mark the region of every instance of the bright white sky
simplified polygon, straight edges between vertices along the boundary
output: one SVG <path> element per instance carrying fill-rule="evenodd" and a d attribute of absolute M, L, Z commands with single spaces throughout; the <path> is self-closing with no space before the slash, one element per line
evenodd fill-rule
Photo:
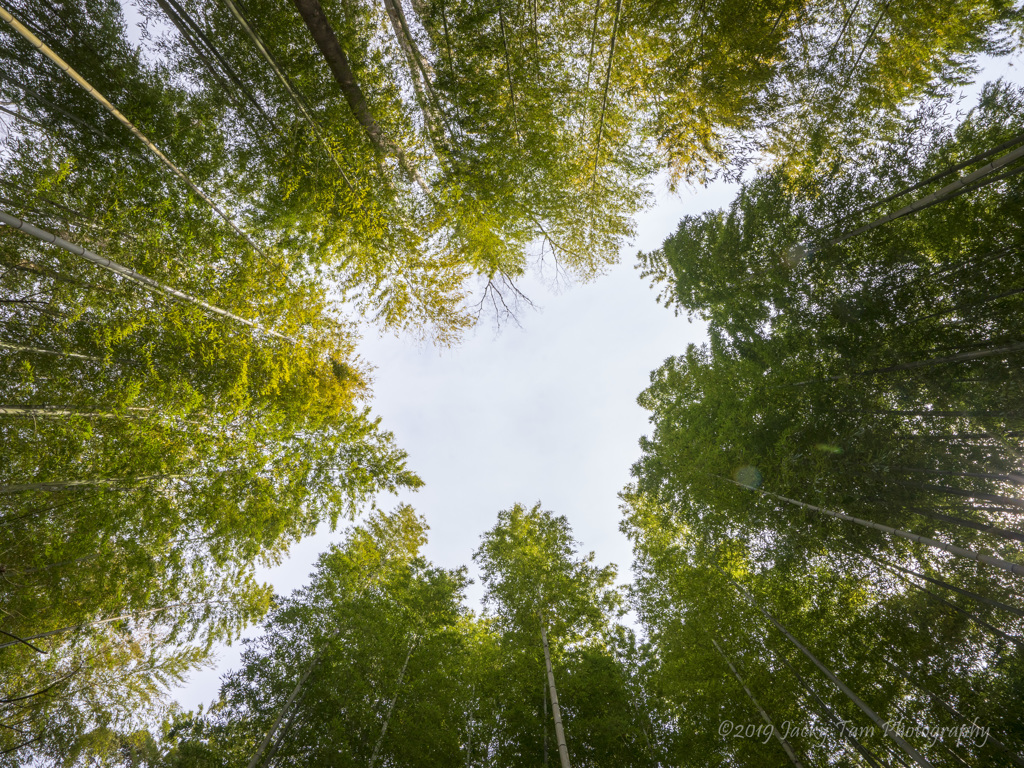
<path fill-rule="evenodd" d="M 639 217 L 636 242 L 622 251 L 620 264 L 594 282 L 554 292 L 540 278 L 527 279 L 521 286 L 539 308 L 520 313 L 521 328 L 505 325 L 498 333 L 486 320 L 455 349 L 441 351 L 410 340 L 366 335 L 359 353 L 375 366 L 373 408 L 409 455 L 409 465 L 427 484 L 418 492 L 380 499 L 384 507 L 407 500 L 425 517 L 430 527 L 426 556 L 443 567 L 469 566 L 482 533 L 493 526 L 498 512 L 518 502 L 529 505 L 540 501 L 544 508 L 567 516 L 584 551 L 595 550 L 599 563 L 617 563 L 621 581 L 629 580 L 631 549 L 619 530 L 618 492 L 630 481 L 630 466 L 639 456 L 638 438 L 647 431 L 647 413 L 635 403 L 651 372 L 667 357 L 707 338 L 704 325 L 678 317 L 655 301 L 655 294 L 634 268 L 636 251 L 658 248 L 684 215 L 728 205 L 736 187 L 720 183 L 671 195 L 661 182 L 656 189 L 656 205 Z M 305 584 L 318 555 L 343 534 L 324 529 L 294 547 L 287 562 L 261 574 L 281 595 Z M 238 666 L 241 643 L 219 651 L 216 667 L 198 673 L 174 697 L 188 709 L 215 699 L 221 673 Z M 468 596 L 475 606 L 483 592 L 474 584 Z"/>

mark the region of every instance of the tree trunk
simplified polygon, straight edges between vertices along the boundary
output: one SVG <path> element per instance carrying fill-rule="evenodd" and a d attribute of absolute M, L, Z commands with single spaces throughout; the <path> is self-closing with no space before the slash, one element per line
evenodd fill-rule
<path fill-rule="evenodd" d="M 309 110 L 304 99 L 297 91 L 291 81 L 268 50 L 260 37 L 248 22 L 244 15 L 233 0 L 224 0 L 225 5 L 233 16 L 239 23 L 262 57 L 270 66 L 298 109 L 304 120 L 308 123 L 350 189 L 352 185 L 336 156 L 328 144 L 319 127 Z"/>
<path fill-rule="evenodd" d="M 98 479 L 92 480 L 43 482 L 14 485 L 0 486 L 0 495 L 31 491 L 57 491 L 75 488 L 109 485 L 113 486 L 138 483 L 166 479 L 179 479 L 183 476 L 171 475 L 150 475 L 131 478 Z"/>
<path fill-rule="evenodd" d="M 766 724 L 770 727 L 772 735 L 777 739 L 790 760 L 796 768 L 803 768 L 803 765 L 796 755 L 790 744 L 781 735 L 770 718 L 746 684 L 731 661 L 714 639 L 710 638 L 713 645 L 743 689 L 755 707 Z"/>
<path fill-rule="evenodd" d="M 441 126 L 444 121 L 438 109 L 437 97 L 433 89 L 431 80 L 434 75 L 433 67 L 425 61 L 412 35 L 400 0 L 382 0 L 396 39 L 406 58 L 415 93 L 426 124 L 429 135 L 443 145 L 448 142 Z"/>
<path fill-rule="evenodd" d="M 921 684 L 912 679 L 900 668 L 883 655 L 882 660 L 891 668 L 897 672 L 900 676 L 914 687 L 923 692 L 944 709 L 965 725 L 972 726 L 977 722 L 972 722 L 966 717 L 929 690 L 924 688 Z M 1018 765 L 1024 767 L 1024 759 L 1013 752 L 997 738 L 989 733 L 986 737 L 1003 751 Z"/>
<path fill-rule="evenodd" d="M 916 361 L 863 371 L 845 375 L 831 376 L 818 380 L 807 380 L 794 383 L 790 386 L 801 386 L 811 384 L 817 381 L 825 382 L 843 379 L 849 376 L 864 376 L 933 366 L 943 364 L 994 356 L 1004 356 L 1024 351 L 1024 341 L 1011 344 L 987 349 L 964 352 L 949 356 Z"/>
<path fill-rule="evenodd" d="M 416 170 L 403 149 L 387 137 L 373 116 L 353 73 L 347 57 L 326 17 L 318 0 L 293 0 L 295 5 L 335 78 L 352 113 L 377 152 L 382 155 L 390 155 L 396 158 L 405 173 L 428 194 L 429 189 Z"/>
<path fill-rule="evenodd" d="M 99 620 L 64 627 L 13 641 L 0 644 L 1 649 L 31 640 L 35 640 L 67 633 L 88 627 L 100 625 L 126 619 L 132 619 L 176 608 L 194 605 L 194 603 L 176 603 L 149 610 L 126 614 Z"/>
<path fill-rule="evenodd" d="M 1024 566 L 962 548 L 895 528 L 849 516 L 844 513 L 832 511 L 759 489 L 755 489 L 719 475 L 716 476 L 741 487 L 774 498 L 838 519 L 854 523 L 888 533 L 953 554 L 993 566 L 1017 575 L 1024 575 Z"/>
<path fill-rule="evenodd" d="M 836 244 L 876 228 L 884 224 L 944 201 L 963 191 L 971 184 L 1008 165 L 1024 155 L 1024 146 L 1008 153 L 977 170 L 938 190 L 892 213 L 824 243 L 815 250 Z"/>
<path fill-rule="evenodd" d="M 413 636 L 409 646 L 407 654 L 399 673 L 394 696 L 391 698 L 380 734 L 374 747 L 369 763 L 369 768 L 374 768 L 379 752 L 384 740 L 401 688 L 402 681 L 411 655 L 418 641 L 417 637 Z"/>
<path fill-rule="evenodd" d="M 104 412 L 86 412 L 63 410 L 45 407 L 26 407 L 0 406 L 0 415 L 15 416 L 25 416 L 34 418 L 39 417 L 67 417 L 79 416 L 85 418 L 91 418 L 95 417 L 104 418 L 120 418 L 119 414 Z"/>
<path fill-rule="evenodd" d="M 592 187 L 595 185 L 600 161 L 600 151 L 603 133 L 608 94 L 613 64 L 613 60 L 622 2 L 622 0 L 616 0 L 613 24 L 608 61 L 602 99 L 596 143 Z"/>
<path fill-rule="evenodd" d="M 800 684 L 813 698 L 817 702 L 819 714 L 837 729 L 840 738 L 845 738 L 872 768 L 882 768 L 879 762 L 867 748 L 854 736 L 846 725 L 846 721 L 839 717 L 819 695 L 810 684 L 799 672 L 783 654 L 776 652 L 776 657 L 789 669 Z"/>
<path fill-rule="evenodd" d="M 18 345 L 0 341 L 0 349 L 4 349 L 42 355 L 60 357 L 66 357 L 94 362 L 103 362 L 102 358 L 67 352 L 61 352 L 38 348 Z"/>
<path fill-rule="evenodd" d="M 543 763 L 546 768 L 548 765 L 548 731 L 547 727 L 548 707 L 548 695 L 549 695 L 547 678 L 545 674 L 544 689 L 542 693 L 542 715 L 544 727 L 543 738 Z"/>
<path fill-rule="evenodd" d="M 517 142 L 521 142 L 521 138 L 519 134 L 519 125 L 512 74 L 512 70 L 508 40 L 504 16 L 501 6 L 499 4 L 499 19 L 503 45 L 507 77 L 509 88 L 513 127 Z"/>
<path fill-rule="evenodd" d="M 252 92 L 242 81 L 234 69 L 200 26 L 176 0 L 157 0 L 158 3 L 179 29 L 186 38 L 193 37 L 198 42 L 193 42 L 193 47 L 202 58 L 209 60 L 201 50 L 200 41 L 216 59 L 227 78 L 238 90 L 268 125 L 273 126 L 273 121 L 265 111 Z"/>
<path fill-rule="evenodd" d="M 261 256 L 266 256 L 260 246 L 247 234 L 237 226 L 231 218 L 151 141 L 100 93 L 29 30 L 1 6 L 0 17 L 31 44 L 35 48 L 65 72 L 112 115 L 135 135 L 150 151 L 198 196 L 202 199 L 241 237 Z"/>
<path fill-rule="evenodd" d="M 248 764 L 248 768 L 256 768 L 260 761 L 263 752 L 270 743 L 304 684 L 320 662 L 322 657 L 316 656 L 299 680 L 282 707 L 276 719 L 261 742 Z"/>
<path fill-rule="evenodd" d="M 999 152 L 1024 142 L 1024 132 L 991 149 L 974 156 L 963 162 L 944 170 L 892 195 L 872 205 L 863 212 L 873 209 L 919 189 L 933 182 L 964 169 L 973 164 L 989 157 Z"/>
<path fill-rule="evenodd" d="M 853 703 L 873 722 L 895 741 L 898 746 L 922 768 L 935 768 L 930 762 L 896 732 L 887 726 L 883 719 L 847 686 L 827 667 L 792 635 L 784 626 L 758 604 L 751 594 L 719 568 L 719 572 L 740 591 L 750 604 L 769 620 L 784 636 L 834 684 L 838 687 L 849 700 Z"/>
<path fill-rule="evenodd" d="M 295 339 L 272 330 L 265 329 L 258 324 L 153 280 L 80 246 L 67 241 L 0 210 L 0 222 L 32 236 L 41 241 L 53 244 L 73 254 L 81 257 L 111 272 L 154 291 L 165 294 L 196 305 L 214 314 L 231 319 L 253 328 L 267 335 L 296 343 Z"/>
<path fill-rule="evenodd" d="M 889 565 L 903 573 L 908 574 L 945 588 L 971 598 L 979 602 L 1004 610 L 1020 617 L 1024 617 L 1024 610 L 978 594 L 950 584 L 943 580 L 933 578 L 902 567 L 898 565 L 889 563 Z M 883 566 L 883 563 L 874 558 L 869 558 Z"/>
<path fill-rule="evenodd" d="M 20 82 L 14 82 L 10 79 L 4 78 L 3 73 L 0 73 L 0 81 L 4 81 L 9 85 L 14 85 L 24 93 L 44 106 L 62 115 L 83 129 L 88 131 L 101 140 L 111 142 L 115 142 L 112 138 L 72 113 L 43 97 Z"/>
<path fill-rule="evenodd" d="M 1024 475 L 1009 473 L 1011 474 L 978 472 L 958 472 L 924 468 L 898 467 L 887 467 L 883 469 L 871 468 L 871 472 L 880 477 L 882 472 L 893 473 L 915 473 L 928 474 L 946 477 L 963 477 L 1004 482 L 1024 486 Z"/>
<path fill-rule="evenodd" d="M 1004 539 L 1024 542 L 1024 533 L 1003 529 L 984 523 L 948 515 L 927 508 L 909 507 L 902 507 L 903 511 L 928 517 L 997 536 Z M 872 499 L 884 503 L 889 503 L 884 499 Z"/>
<path fill-rule="evenodd" d="M 905 480 L 898 480 L 897 483 L 905 487 L 973 499 L 1017 508 L 1024 509 L 1024 500 L 1017 498 L 971 490 L 967 490 L 943 485 L 933 485 L 917 481 Z"/>
<path fill-rule="evenodd" d="M 541 635 L 544 652 L 548 684 L 550 693 L 556 740 L 561 764 L 561 768 L 570 768 L 570 764 L 558 700 L 545 624 L 542 617 L 541 622 Z"/>

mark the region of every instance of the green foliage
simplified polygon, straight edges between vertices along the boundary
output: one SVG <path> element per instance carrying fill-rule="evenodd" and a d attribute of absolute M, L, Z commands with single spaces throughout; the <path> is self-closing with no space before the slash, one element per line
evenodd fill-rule
<path fill-rule="evenodd" d="M 820 725 L 823 741 L 797 734 L 791 747 L 809 763 L 866 764 L 861 747 L 885 762 L 900 752 L 878 727 L 854 745 L 830 719 L 871 726 L 870 720 L 829 683 L 760 609 L 767 611 L 884 719 L 938 729 L 963 725 L 945 705 L 979 723 L 1012 751 L 1020 752 L 1020 718 L 1006 715 L 1022 649 L 1018 575 L 973 560 L 995 556 L 1007 571 L 1024 563 L 1019 524 L 1021 399 L 1015 381 L 1020 337 L 1021 186 L 1013 175 L 887 222 L 884 217 L 992 161 L 977 156 L 1021 133 L 1022 90 L 999 82 L 984 88 L 980 104 L 951 130 L 937 109 L 924 108 L 899 141 L 868 144 L 843 172 L 798 181 L 776 169 L 746 184 L 728 211 L 687 218 L 660 251 L 641 255 L 642 269 L 663 286 L 663 299 L 710 322 L 711 343 L 664 362 L 639 400 L 654 423 L 626 494 L 624 530 L 635 543 L 637 581 L 633 601 L 661 657 L 657 674 L 667 702 L 663 717 L 684 717 L 688 726 L 670 729 L 669 751 L 685 764 L 764 765 L 783 749 L 771 739 L 731 738 L 717 728 L 723 721 L 760 723 L 759 713 L 711 642 L 724 647 L 777 727 L 782 722 Z M 1006 765 L 1006 752 L 995 742 L 909 739 L 934 764 Z M 904 194 L 908 187 L 964 162 L 965 167 Z"/>

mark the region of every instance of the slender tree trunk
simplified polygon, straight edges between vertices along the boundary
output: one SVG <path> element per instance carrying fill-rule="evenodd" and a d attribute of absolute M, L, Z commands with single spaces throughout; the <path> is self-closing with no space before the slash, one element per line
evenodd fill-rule
<path fill-rule="evenodd" d="M 866 211 L 878 207 L 919 189 L 933 182 L 966 168 L 999 152 L 1024 142 L 1024 132 L 991 149 L 974 156 L 963 162 L 946 169 L 890 196 L 871 205 Z"/>
<path fill-rule="evenodd" d="M 543 760 L 545 768 L 548 766 L 548 729 L 547 725 L 548 711 L 548 683 L 546 675 L 542 695 L 542 715 L 544 727 L 543 738 Z"/>
<path fill-rule="evenodd" d="M 906 512 L 917 514 L 997 536 L 1004 539 L 1024 542 L 1024 533 L 1003 529 L 984 523 L 948 515 L 926 508 L 908 506 L 901 508 Z M 886 499 L 876 499 L 876 501 L 887 503 Z"/>
<path fill-rule="evenodd" d="M 418 641 L 417 637 L 413 636 L 409 646 L 407 654 L 399 673 L 394 694 L 390 701 L 385 717 L 381 732 L 374 747 L 369 763 L 369 768 L 374 768 L 388 728 L 401 688 L 403 678 L 411 655 Z"/>
<path fill-rule="evenodd" d="M 59 678 L 48 686 L 33 693 L 9 698 L 0 698 L 0 704 L 9 704 L 35 697 L 40 695 L 44 695 L 61 683 L 69 679 L 80 672 L 84 665 L 80 664 L 75 669 Z"/>
<path fill-rule="evenodd" d="M 48 100 L 20 82 L 14 82 L 13 80 L 4 78 L 3 73 L 0 73 L 0 79 L 18 88 L 24 93 L 44 106 L 62 115 L 83 129 L 88 131 L 101 140 L 105 141 L 114 142 L 110 137 L 85 121 L 79 117 Z"/>
<path fill-rule="evenodd" d="M 938 190 L 890 214 L 855 229 L 843 235 L 825 242 L 822 247 L 834 245 L 841 242 L 874 229 L 884 224 L 944 201 L 950 198 L 973 183 L 984 178 L 995 171 L 1008 165 L 1024 155 L 1024 146 L 1008 153 L 977 170 Z"/>
<path fill-rule="evenodd" d="M 519 123 L 513 82 L 511 60 L 506 27 L 503 13 L 501 5 L 499 5 L 499 19 L 503 45 L 506 72 L 509 88 L 513 127 L 517 142 L 521 142 L 521 138 L 519 134 Z"/>
<path fill-rule="evenodd" d="M 58 357 L 65 357 L 84 360 L 94 362 L 103 362 L 102 358 L 75 353 L 54 351 L 40 348 L 24 346 L 0 341 L 0 349 L 4 349 L 35 354 Z"/>
<path fill-rule="evenodd" d="M 604 126 L 610 80 L 613 66 L 613 59 L 622 4 L 622 0 L 616 0 L 613 24 L 606 75 L 603 90 L 602 102 L 599 120 L 598 132 L 596 142 L 592 188 L 596 183 L 597 174 L 600 162 L 600 152 Z"/>
<path fill-rule="evenodd" d="M 776 656 L 792 673 L 804 690 L 817 702 L 819 714 L 837 729 L 839 737 L 847 740 L 872 768 L 882 768 L 878 759 L 853 735 L 843 719 L 835 714 L 831 707 L 824 701 L 810 684 L 782 653 L 775 652 Z"/>
<path fill-rule="evenodd" d="M 69 481 L 60 481 L 29 483 L 16 485 L 0 486 L 0 495 L 17 493 L 29 491 L 54 491 L 101 486 L 117 486 L 168 479 L 179 479 L 183 476 L 173 475 L 151 475 L 138 477 Z"/>
<path fill-rule="evenodd" d="M 797 768 L 803 768 L 803 765 L 788 742 L 778 731 L 773 722 L 744 681 L 729 658 L 720 647 L 714 638 L 710 638 L 712 643 L 716 650 L 726 663 L 730 670 L 760 714 L 765 723 L 770 727 L 772 735 L 776 738 L 792 763 Z"/>
<path fill-rule="evenodd" d="M 961 614 L 989 632 L 1017 646 L 1018 650 L 1024 652 L 1024 639 L 1009 634 L 969 611 L 924 588 L 920 585 L 903 577 L 904 582 L 956 612 Z"/>
<path fill-rule="evenodd" d="M 271 54 L 258 34 L 248 22 L 241 10 L 233 0 L 223 0 L 224 4 L 257 49 L 261 56 L 269 65 L 287 92 L 303 118 L 310 127 L 337 168 L 351 191 L 352 185 L 334 152 L 327 142 L 319 126 L 313 117 L 305 100 Z"/>
<path fill-rule="evenodd" d="M 149 610 L 125 614 L 104 619 L 68 626 L 31 636 L 0 644 L 1 649 L 31 640 L 36 640 L 68 633 L 77 630 L 93 626 L 97 626 L 125 619 L 133 619 L 177 608 L 195 605 L 194 603 L 176 603 Z"/>
<path fill-rule="evenodd" d="M 98 417 L 103 418 L 120 418 L 119 414 L 104 412 L 90 412 L 72 411 L 46 407 L 28 407 L 0 406 L 0 415 L 36 417 L 72 417 L 76 416 L 86 418 Z"/>
<path fill-rule="evenodd" d="M 0 17 L 13 28 L 35 48 L 65 72 L 112 115 L 135 135 L 150 151 L 197 195 L 202 199 L 241 237 L 259 254 L 265 257 L 263 250 L 251 237 L 238 227 L 230 216 L 226 213 L 151 141 L 100 93 L 29 30 L 1 6 Z"/>
<path fill-rule="evenodd" d="M 356 80 L 346 55 L 318 0 L 293 0 L 295 5 L 335 78 L 352 113 L 377 152 L 382 155 L 391 155 L 397 159 L 404 172 L 428 194 L 429 188 L 420 176 L 403 149 L 388 138 L 372 114 L 362 91 Z"/>
<path fill-rule="evenodd" d="M 760 606 L 750 593 L 719 568 L 719 572 L 740 591 L 750 604 L 769 620 L 784 636 L 834 684 L 842 691 L 844 695 L 862 711 L 873 722 L 895 741 L 898 746 L 922 768 L 935 768 L 929 761 L 892 729 L 888 728 L 884 720 L 847 686 L 826 666 L 793 636 L 788 630 L 769 613 Z"/>
<path fill-rule="evenodd" d="M 912 570 L 904 568 L 894 563 L 888 563 L 892 567 L 901 572 L 921 579 L 971 598 L 977 601 L 1006 611 L 1020 617 L 1024 617 L 1024 610 L 1001 602 L 953 585 L 945 581 L 924 575 Z M 884 563 L 874 558 L 869 558 L 884 567 Z"/>
<path fill-rule="evenodd" d="M 881 471 L 891 473 L 895 472 L 904 473 L 917 473 L 928 474 L 946 477 L 963 477 L 997 481 L 1020 485 L 1024 485 L 1024 475 L 1014 474 L 975 472 L 958 472 L 924 468 L 900 467 L 885 467 L 884 470 L 872 469 L 874 476 L 880 476 Z"/>
<path fill-rule="evenodd" d="M 433 104 L 434 96 L 426 68 L 408 28 L 399 0 L 382 0 L 386 13 L 388 17 L 397 43 L 404 53 L 417 102 L 423 115 L 428 134 L 433 139 L 444 139 Z"/>
<path fill-rule="evenodd" d="M 272 126 L 273 121 L 263 108 L 252 92 L 242 81 L 237 73 L 199 24 L 190 16 L 185 8 L 176 0 L 156 0 L 174 22 L 174 14 L 181 20 L 183 26 L 191 28 L 190 33 L 208 49 L 216 59 L 226 76 L 262 118 L 266 123 Z M 201 46 L 197 43 L 193 46 L 198 50 Z M 183 30 L 183 34 L 188 34 Z"/>
<path fill-rule="evenodd" d="M 541 635 L 544 652 L 548 684 L 551 700 L 556 739 L 561 764 L 561 768 L 570 768 L 570 764 L 558 700 L 545 624 L 542 617 L 541 622 Z"/>
<path fill-rule="evenodd" d="M 248 768 L 255 768 L 260 762 L 262 754 L 270 743 L 300 691 L 307 680 L 321 661 L 322 656 L 317 656 L 301 676 L 280 711 L 277 717 L 258 747 L 248 764 Z"/>
<path fill-rule="evenodd" d="M 923 692 L 964 725 L 975 726 L 977 721 L 972 722 L 938 696 L 925 688 L 918 682 L 910 678 L 902 668 L 896 665 L 883 655 L 882 660 L 912 686 Z M 1024 759 L 1008 748 L 1002 741 L 988 733 L 987 740 L 992 742 L 1004 752 L 1018 765 L 1024 767 Z"/>
<path fill-rule="evenodd" d="M 13 572 L 21 576 L 34 574 L 60 567 L 66 565 L 90 561 L 100 557 L 98 553 L 77 558 L 64 560 L 33 568 L 24 569 L 7 567 L 7 566 L 0 567 L 0 572 Z"/>
<path fill-rule="evenodd" d="M 822 382 L 835 381 L 847 378 L 851 375 L 856 376 L 864 376 L 905 370 L 909 370 L 988 357 L 1009 355 L 1024 351 L 1024 341 L 1002 346 L 979 350 L 967 351 L 949 356 L 916 361 L 863 371 L 845 375 L 832 376 L 817 380 Z M 815 383 L 816 380 L 806 380 L 794 383 L 790 386 L 800 386 Z"/>
<path fill-rule="evenodd" d="M 154 291 L 194 304 L 214 314 L 239 322 L 255 329 L 264 334 L 295 343 L 295 339 L 262 327 L 258 324 L 153 280 L 78 245 L 70 242 L 0 210 L 0 222 L 32 236 L 41 241 L 53 244 L 73 254 L 81 257 L 111 272 Z"/>
<path fill-rule="evenodd" d="M 601 0 L 595 0 L 592 28 L 591 32 L 585 85 L 582 91 L 583 99 L 587 99 L 593 68 L 593 59 L 596 42 L 596 37 L 599 19 L 601 4 Z M 586 109 L 584 103 L 584 113 L 581 119 L 580 134 L 581 140 L 585 130 L 587 119 Z"/>
<path fill-rule="evenodd" d="M 943 485 L 933 485 L 921 482 L 908 480 L 898 480 L 897 483 L 905 487 L 984 501 L 1016 508 L 1024 509 L 1024 500 L 1017 498 L 971 490 L 967 490 Z"/>
<path fill-rule="evenodd" d="M 719 475 L 715 475 L 726 481 L 769 497 L 774 498 L 838 519 L 854 523 L 888 533 L 953 554 L 993 566 L 1017 575 L 1024 575 L 1024 566 L 986 555 L 887 526 L 853 517 L 840 512 L 832 511 L 759 489 L 755 489 Z"/>

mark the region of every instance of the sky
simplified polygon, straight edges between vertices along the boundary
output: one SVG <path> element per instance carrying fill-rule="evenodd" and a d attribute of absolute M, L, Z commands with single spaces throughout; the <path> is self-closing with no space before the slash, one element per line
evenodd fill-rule
<path fill-rule="evenodd" d="M 467 566 L 474 577 L 472 557 L 483 533 L 494 525 L 498 512 L 515 504 L 535 505 L 566 516 L 584 552 L 595 551 L 599 564 L 617 563 L 621 582 L 628 582 L 632 551 L 619 529 L 618 494 L 630 480 L 630 467 L 639 456 L 638 440 L 647 430 L 647 413 L 635 403 L 654 369 L 669 356 L 683 353 L 689 343 L 703 343 L 707 329 L 659 304 L 654 291 L 635 268 L 637 251 L 658 248 L 684 215 L 727 206 L 737 187 L 722 182 L 670 194 L 663 180 L 655 181 L 654 205 L 637 217 L 637 237 L 620 253 L 620 263 L 590 283 L 558 287 L 534 274 L 519 285 L 538 307 L 519 312 L 519 326 L 504 323 L 499 330 L 485 318 L 457 347 L 442 350 L 411 339 L 366 333 L 358 353 L 375 367 L 372 407 L 409 455 L 408 466 L 426 482 L 420 491 L 379 498 L 384 509 L 406 501 L 424 516 L 430 528 L 424 555 L 440 567 Z M 286 561 L 259 574 L 282 595 L 306 583 L 318 555 L 345 534 L 324 528 L 293 547 Z M 221 674 L 238 666 L 242 645 L 220 649 L 214 668 L 195 673 L 174 698 L 188 709 L 215 699 Z M 478 607 L 482 591 L 477 583 L 468 590 L 470 606 Z M 255 637 L 260 630 L 252 627 L 244 636 Z"/>

